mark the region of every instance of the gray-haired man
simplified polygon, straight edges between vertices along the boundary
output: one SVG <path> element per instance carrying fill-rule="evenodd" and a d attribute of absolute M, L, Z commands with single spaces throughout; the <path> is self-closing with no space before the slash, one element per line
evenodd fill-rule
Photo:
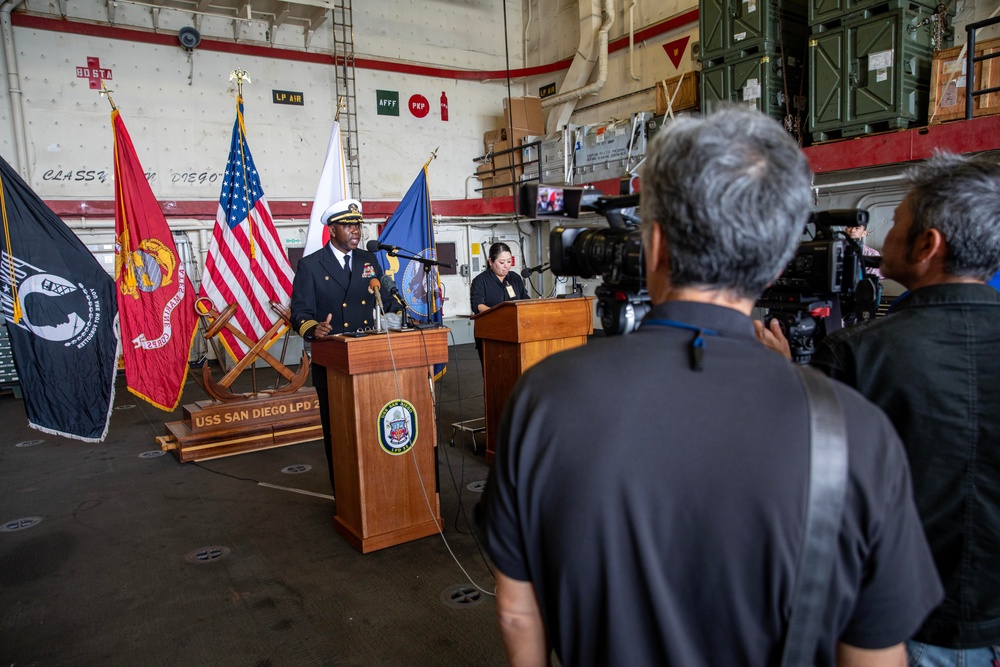
<path fill-rule="evenodd" d="M 526 372 L 512 394 L 500 428 L 497 455 L 480 512 L 488 551 L 497 568 L 497 603 L 508 659 L 514 665 L 544 665 L 551 646 L 565 665 L 778 665 L 802 546 L 808 480 L 809 422 L 806 394 L 793 366 L 758 343 L 749 314 L 758 295 L 792 256 L 810 210 L 810 173 L 802 152 L 778 124 L 756 112 L 732 109 L 701 119 L 680 119 L 659 133 L 647 150 L 641 205 L 647 285 L 654 306 L 638 331 L 551 357 Z M 914 506 L 904 452 L 886 416 L 854 392 L 839 384 L 834 389 L 848 419 L 849 480 L 833 576 L 814 665 L 902 665 L 903 645 L 939 600 L 942 593 Z"/>

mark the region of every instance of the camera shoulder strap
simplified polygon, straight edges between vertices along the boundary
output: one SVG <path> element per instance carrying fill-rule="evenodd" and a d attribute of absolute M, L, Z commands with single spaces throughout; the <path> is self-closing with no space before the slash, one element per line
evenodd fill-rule
<path fill-rule="evenodd" d="M 830 380 L 809 367 L 796 367 L 807 394 L 810 423 L 810 464 L 807 515 L 802 549 L 798 566 L 788 630 L 783 648 L 782 667 L 796 667 L 813 664 L 816 646 L 822 625 L 837 548 L 837 544 L 846 493 L 848 462 L 845 419 Z"/>

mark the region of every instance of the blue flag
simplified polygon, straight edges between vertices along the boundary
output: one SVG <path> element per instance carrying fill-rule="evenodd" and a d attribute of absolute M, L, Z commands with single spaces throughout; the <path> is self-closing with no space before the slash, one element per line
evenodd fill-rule
<path fill-rule="evenodd" d="M 388 221 L 378 239 L 380 243 L 398 247 L 402 255 L 415 256 L 436 260 L 437 256 L 432 224 L 430 199 L 427 187 L 427 169 L 426 164 Z M 385 251 L 379 251 L 378 257 L 385 274 L 392 276 L 407 305 L 411 321 L 442 323 L 440 278 L 436 265 L 426 270 L 422 263 L 399 256 L 388 256 Z"/>
<path fill-rule="evenodd" d="M 437 254 L 432 224 L 431 205 L 427 182 L 427 164 L 425 164 L 392 216 L 387 222 L 378 239 L 380 243 L 398 247 L 403 255 L 420 257 L 436 260 Z M 421 262 L 398 256 L 390 256 L 384 251 L 380 251 L 377 256 L 385 274 L 392 277 L 406 304 L 411 321 L 442 324 L 442 296 L 438 266 L 425 267 Z M 437 364 L 434 369 L 435 380 L 445 373 L 444 364 Z"/>
<path fill-rule="evenodd" d="M 42 201 L 3 159 L 0 158 L 0 209 L 3 225 L 3 237 L 0 241 L 0 299 L 30 426 L 38 430 L 90 442 L 101 442 L 107 434 L 113 400 L 118 351 L 117 313 L 114 281 L 75 234 Z"/>

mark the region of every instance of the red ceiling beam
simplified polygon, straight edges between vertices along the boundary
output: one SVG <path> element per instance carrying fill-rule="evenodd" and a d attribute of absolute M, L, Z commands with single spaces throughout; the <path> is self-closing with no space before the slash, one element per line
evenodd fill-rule
<path fill-rule="evenodd" d="M 488 80 L 536 76 L 568 69 L 572 62 L 572 57 L 554 63 L 533 67 L 510 70 L 464 70 L 370 58 L 356 58 L 353 63 L 358 68 L 412 75 L 461 80 Z M 60 32 L 165 46 L 179 46 L 174 33 L 162 33 L 54 18 L 19 11 L 11 15 L 12 24 L 19 27 Z M 274 47 L 203 39 L 197 49 L 258 57 L 333 65 L 338 63 L 333 55 Z M 638 31 L 634 34 L 634 41 L 639 42 L 697 23 L 699 10 L 693 9 Z M 609 53 L 628 47 L 628 39 L 626 35 L 609 42 Z"/>

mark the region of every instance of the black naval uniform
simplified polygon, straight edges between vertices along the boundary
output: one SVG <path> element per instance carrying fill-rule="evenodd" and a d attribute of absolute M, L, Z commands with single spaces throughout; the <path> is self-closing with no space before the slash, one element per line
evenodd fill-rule
<path fill-rule="evenodd" d="M 358 248 L 351 252 L 351 272 L 349 276 L 329 245 L 299 260 L 293 284 L 291 315 L 293 324 L 303 338 L 313 340 L 313 329 L 330 314 L 331 334 L 355 331 L 375 327 L 375 296 L 368 291 L 371 278 L 381 278 L 383 272 L 374 254 Z M 334 485 L 332 460 L 330 415 L 326 371 L 324 366 L 312 364 L 312 376 L 318 399 L 323 433 L 324 447 L 332 486 Z M 388 309 L 390 296 L 386 289 L 381 289 L 383 302 Z"/>

